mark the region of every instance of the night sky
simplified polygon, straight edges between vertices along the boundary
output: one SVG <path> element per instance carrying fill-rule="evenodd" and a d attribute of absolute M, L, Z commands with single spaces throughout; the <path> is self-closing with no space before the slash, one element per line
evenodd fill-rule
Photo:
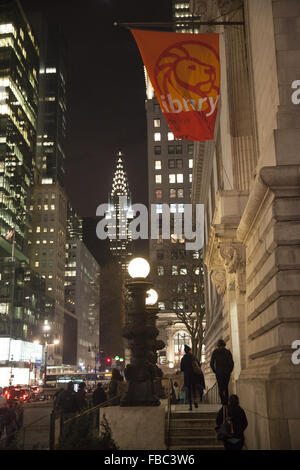
<path fill-rule="evenodd" d="M 123 27 L 114 27 L 113 22 L 167 21 L 171 19 L 172 8 L 171 0 L 90 0 L 81 1 L 59 0 L 19 0 L 29 19 L 32 13 L 41 12 L 52 22 L 60 22 L 63 26 L 68 46 L 67 107 L 68 105 L 67 140 L 66 152 L 67 156 L 66 189 L 73 206 L 82 217 L 94 218 L 97 206 L 106 202 L 111 185 L 116 152 L 121 149 L 126 156 L 129 181 L 134 203 L 147 203 L 147 143 L 145 105 L 145 90 L 143 66 L 137 46 L 129 30 Z M 95 224 L 89 220 L 86 229 L 86 236 L 94 246 L 91 251 L 98 250 L 101 242 L 95 238 Z"/>

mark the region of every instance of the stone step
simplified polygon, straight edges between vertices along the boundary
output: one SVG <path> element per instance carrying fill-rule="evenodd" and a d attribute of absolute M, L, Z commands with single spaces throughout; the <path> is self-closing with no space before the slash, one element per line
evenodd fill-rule
<path fill-rule="evenodd" d="M 196 419 L 184 418 L 179 419 L 175 418 L 170 420 L 170 428 L 185 427 L 190 427 L 188 428 L 197 427 L 201 427 L 201 426 L 214 428 L 216 425 L 216 419 L 214 418 L 209 419 L 205 418 Z"/>
<path fill-rule="evenodd" d="M 211 419 L 215 420 L 217 416 L 217 413 L 213 412 L 194 412 L 185 411 L 181 412 L 171 412 L 170 416 L 172 420 L 173 419 L 188 419 L 192 420 L 199 419 Z"/>
<path fill-rule="evenodd" d="M 195 436 L 210 436 L 215 438 L 216 437 L 216 433 L 214 428 L 212 427 L 206 427 L 202 426 L 204 427 L 192 427 L 194 428 L 186 427 L 170 428 L 170 437 L 176 437 Z"/>
<path fill-rule="evenodd" d="M 168 450 L 187 450 L 194 451 L 209 450 L 213 451 L 217 450 L 220 451 L 224 450 L 224 446 L 223 445 L 218 443 L 217 445 L 198 445 L 178 446 L 170 446 L 169 445 Z"/>
<path fill-rule="evenodd" d="M 178 436 L 174 437 L 170 436 L 169 439 L 169 446 L 203 446 L 201 447 L 210 446 L 216 446 L 220 445 L 220 443 L 216 438 L 216 436 L 193 436 L 187 435 L 185 436 Z"/>

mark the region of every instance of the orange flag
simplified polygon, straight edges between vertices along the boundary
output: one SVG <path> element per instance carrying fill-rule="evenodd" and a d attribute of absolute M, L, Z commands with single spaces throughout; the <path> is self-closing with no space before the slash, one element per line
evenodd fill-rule
<path fill-rule="evenodd" d="M 149 31 L 131 29 L 140 51 L 145 66 L 160 105 L 170 129 L 176 138 L 198 141 L 212 140 L 214 136 L 214 130 L 219 102 L 220 80 L 219 40 L 219 34 L 189 34 Z"/>

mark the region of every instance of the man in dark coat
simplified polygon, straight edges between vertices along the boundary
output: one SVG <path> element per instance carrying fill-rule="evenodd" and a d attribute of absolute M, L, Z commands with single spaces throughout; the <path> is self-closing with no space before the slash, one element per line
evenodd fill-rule
<path fill-rule="evenodd" d="M 226 344 L 221 338 L 217 344 L 217 348 L 213 352 L 211 358 L 210 364 L 211 368 L 216 375 L 216 379 L 218 384 L 219 392 L 220 397 L 222 405 L 228 405 L 228 387 L 230 379 L 230 376 L 234 366 L 234 362 L 230 350 L 226 349 Z"/>
<path fill-rule="evenodd" d="M 93 393 L 93 406 L 96 406 L 107 401 L 107 398 L 106 393 L 102 386 L 101 382 L 98 382 L 96 390 Z"/>
<path fill-rule="evenodd" d="M 185 353 L 181 360 L 180 368 L 183 373 L 184 371 L 184 384 L 187 390 L 188 401 L 190 406 L 189 405 L 189 410 L 192 410 L 192 398 L 194 398 L 194 402 L 195 408 L 198 408 L 196 391 L 196 387 L 197 379 L 193 370 L 192 363 L 197 359 L 192 355 L 190 346 L 185 345 L 184 349 Z"/>

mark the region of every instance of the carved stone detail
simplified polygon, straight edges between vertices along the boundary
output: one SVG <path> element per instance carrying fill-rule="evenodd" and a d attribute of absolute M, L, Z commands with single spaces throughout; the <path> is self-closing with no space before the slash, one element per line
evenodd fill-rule
<path fill-rule="evenodd" d="M 232 273 L 236 272 L 239 263 L 241 259 L 241 256 L 239 252 L 240 251 L 235 245 L 231 244 L 225 244 L 223 243 L 219 245 L 219 254 L 224 264 L 227 273 Z"/>
<path fill-rule="evenodd" d="M 219 295 L 224 295 L 226 291 L 226 274 L 225 270 L 219 269 L 217 269 L 212 271 L 211 278 L 212 282 L 215 284 L 217 291 Z"/>

